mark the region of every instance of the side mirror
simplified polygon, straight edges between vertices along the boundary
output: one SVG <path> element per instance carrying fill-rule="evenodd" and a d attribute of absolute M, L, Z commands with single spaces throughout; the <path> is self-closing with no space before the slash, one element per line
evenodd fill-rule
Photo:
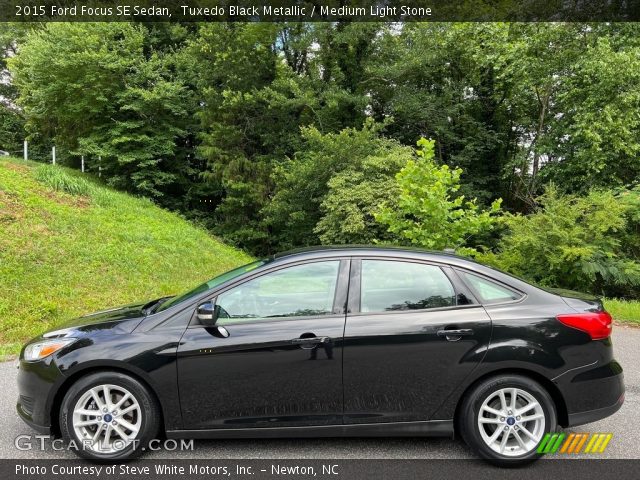
<path fill-rule="evenodd" d="M 220 311 L 220 307 L 218 305 L 214 305 L 213 302 L 206 302 L 198 306 L 196 314 L 199 321 L 202 325 L 207 327 L 211 327 L 215 326 L 219 316 Z"/>

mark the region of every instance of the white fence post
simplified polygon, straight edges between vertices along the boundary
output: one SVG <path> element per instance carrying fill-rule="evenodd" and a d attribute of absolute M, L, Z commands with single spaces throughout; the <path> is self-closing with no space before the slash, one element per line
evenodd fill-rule
<path fill-rule="evenodd" d="M 81 172 L 84 173 L 85 171 L 85 166 L 84 155 L 82 155 L 81 158 Z"/>
<path fill-rule="evenodd" d="M 26 139 L 24 140 L 23 149 L 23 154 L 24 160 L 28 160 L 28 143 Z"/>
<path fill-rule="evenodd" d="M 55 165 L 56 163 L 56 151 L 55 144 L 52 148 L 52 164 Z"/>

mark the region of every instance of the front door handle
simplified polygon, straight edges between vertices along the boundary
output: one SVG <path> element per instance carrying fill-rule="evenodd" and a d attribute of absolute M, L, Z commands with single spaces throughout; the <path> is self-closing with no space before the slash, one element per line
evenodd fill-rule
<path fill-rule="evenodd" d="M 313 337 L 295 338 L 290 341 L 294 344 L 305 345 L 311 345 L 329 343 L 330 338 L 325 336 L 326 337 Z"/>
<path fill-rule="evenodd" d="M 441 337 L 445 337 L 449 341 L 456 341 L 460 340 L 464 336 L 468 336 L 473 335 L 473 329 L 444 329 L 437 331 L 437 335 Z"/>

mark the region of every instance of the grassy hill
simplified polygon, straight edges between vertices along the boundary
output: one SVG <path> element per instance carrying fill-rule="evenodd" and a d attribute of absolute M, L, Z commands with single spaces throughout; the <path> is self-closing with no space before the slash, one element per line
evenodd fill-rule
<path fill-rule="evenodd" d="M 87 176 L 59 166 L 45 165 L 11 159 L 0 159 L 0 356 L 18 353 L 22 342 L 67 319 L 103 308 L 180 292 L 231 268 L 252 260 L 248 255 L 223 243 L 179 216 L 157 207 L 148 200 L 134 197 L 104 187 Z"/>

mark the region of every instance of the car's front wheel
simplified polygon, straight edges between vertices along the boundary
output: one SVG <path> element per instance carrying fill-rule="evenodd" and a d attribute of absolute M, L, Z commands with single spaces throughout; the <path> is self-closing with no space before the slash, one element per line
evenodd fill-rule
<path fill-rule="evenodd" d="M 101 461 L 124 460 L 133 458 L 141 453 L 144 448 L 157 434 L 159 427 L 159 410 L 153 397 L 146 387 L 137 380 L 124 374 L 116 372 L 99 372 L 83 377 L 71 386 L 63 399 L 59 419 L 62 436 L 74 452 L 84 458 Z"/>
<path fill-rule="evenodd" d="M 462 416 L 459 426 L 463 438 L 467 444 L 485 459 L 502 466 L 515 466 L 535 460 L 540 456 L 537 452 L 537 447 L 545 434 L 557 428 L 557 418 L 554 403 L 547 391 L 538 383 L 527 377 L 516 375 L 490 378 L 477 385 L 464 399 L 460 412 Z"/>

